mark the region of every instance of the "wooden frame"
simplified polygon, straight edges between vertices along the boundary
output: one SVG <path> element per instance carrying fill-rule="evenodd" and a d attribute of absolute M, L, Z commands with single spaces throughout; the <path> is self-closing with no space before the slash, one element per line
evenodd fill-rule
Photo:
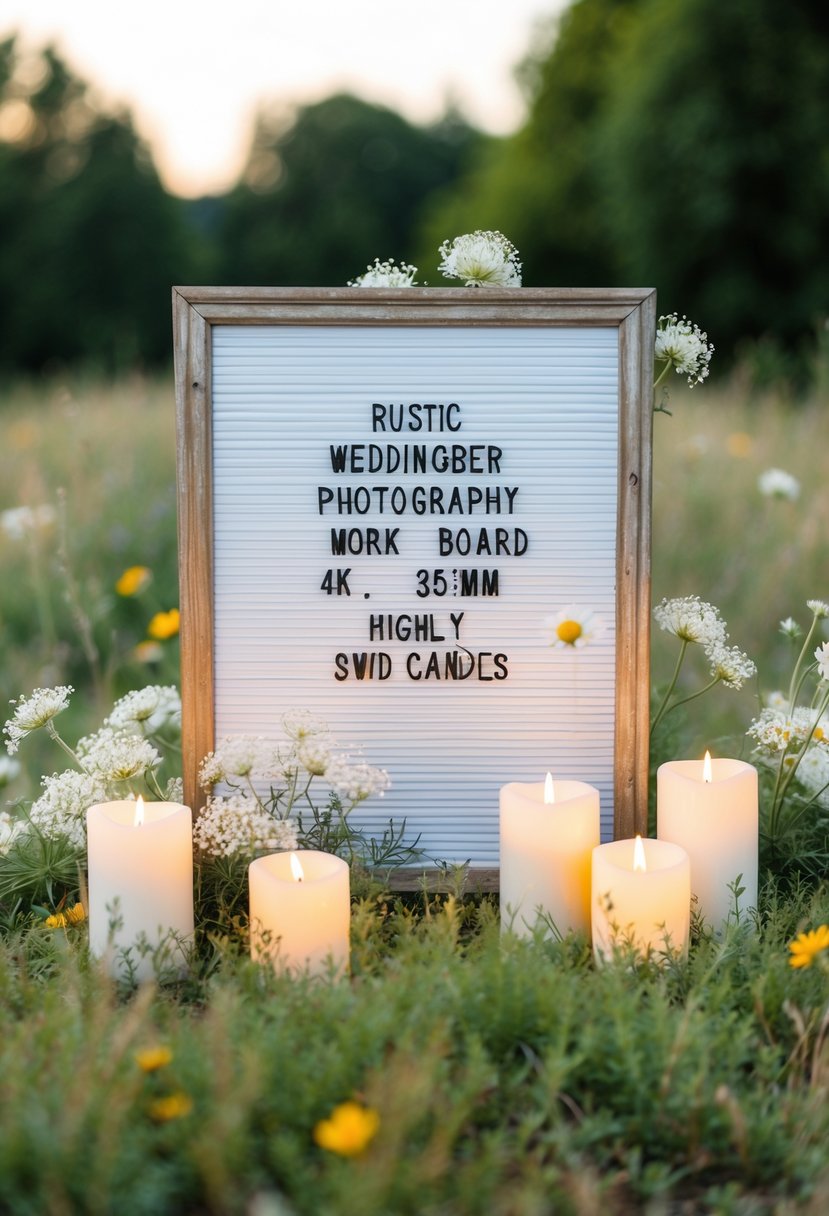
<path fill-rule="evenodd" d="M 214 575 L 211 352 L 213 326 L 255 325 L 356 326 L 613 327 L 618 330 L 618 390 L 619 412 L 616 615 L 614 835 L 619 838 L 646 831 L 649 716 L 651 434 L 655 292 L 647 289 L 457 289 L 451 288 L 371 289 L 174 287 L 173 292 L 174 341 L 178 439 L 177 446 L 183 722 L 183 754 L 185 802 L 199 808 L 198 768 L 202 757 L 214 747 Z M 479 886 L 497 886 L 497 872 L 476 871 Z"/>

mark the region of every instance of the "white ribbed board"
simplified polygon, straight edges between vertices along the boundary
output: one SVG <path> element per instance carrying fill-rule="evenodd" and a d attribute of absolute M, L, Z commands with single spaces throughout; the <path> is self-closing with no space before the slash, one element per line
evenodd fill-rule
<path fill-rule="evenodd" d="M 216 736 L 241 733 L 279 735 L 280 716 L 288 709 L 309 709 L 327 720 L 338 738 L 390 773 L 393 784 L 384 799 L 363 805 L 358 820 L 373 829 L 404 817 L 430 858 L 490 867 L 498 864 L 498 790 L 504 782 L 541 780 L 545 773 L 591 782 L 601 790 L 603 837 L 612 837 L 618 417 L 618 336 L 616 328 L 217 325 L 213 330 Z M 384 458 L 388 446 L 482 445 L 483 473 L 333 472 L 330 447 L 374 444 Z M 481 529 L 522 529 L 529 541 L 524 556 L 440 556 L 437 533 L 439 528 L 469 529 L 476 543 Z M 449 418 L 460 430 L 383 432 L 371 429 L 374 405 L 458 404 Z M 506 679 L 466 679 L 412 679 L 406 669 L 423 673 L 433 650 L 441 667 L 459 643 L 474 656 L 505 655 Z M 553 649 L 544 621 L 572 603 L 599 614 L 605 632 L 581 650 Z M 331 528 L 393 530 L 397 554 L 332 556 Z M 370 617 L 432 617 L 430 631 L 445 641 L 370 640 Z M 374 651 L 388 654 L 393 673 L 387 680 L 355 679 L 351 655 Z M 462 569 L 498 570 L 498 597 L 462 596 Z M 448 594 L 418 597 L 418 570 L 443 570 Z M 371 502 L 368 514 L 337 514 L 338 492 L 350 489 Z M 349 568 L 347 597 L 321 590 L 326 571 Z M 417 514 L 423 486 L 446 510 L 459 500 L 465 513 Z M 483 501 L 469 514 L 469 489 L 484 490 Z M 484 676 L 500 670 L 492 656 L 480 658 Z M 320 487 L 334 494 L 320 515 Z M 378 511 L 379 486 L 388 486 L 384 512 Z M 462 614 L 456 643 L 450 613 Z M 501 494 L 485 514 L 487 490 Z M 507 490 L 517 490 L 509 514 Z M 348 679 L 334 678 L 347 663 Z"/>

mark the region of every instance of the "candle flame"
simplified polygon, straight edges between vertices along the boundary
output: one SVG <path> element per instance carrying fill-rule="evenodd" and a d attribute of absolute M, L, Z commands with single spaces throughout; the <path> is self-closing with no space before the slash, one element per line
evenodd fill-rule
<path fill-rule="evenodd" d="M 295 851 L 290 853 L 290 866 L 293 877 L 296 882 L 302 882 L 304 878 L 304 870 Z"/>
<path fill-rule="evenodd" d="M 145 815 L 143 797 L 139 795 L 136 801 L 136 806 L 134 818 L 134 826 L 138 827 L 143 826 Z"/>
<path fill-rule="evenodd" d="M 647 872 L 646 856 L 641 836 L 637 834 L 635 839 L 633 867 L 633 872 Z"/>
<path fill-rule="evenodd" d="M 707 749 L 706 751 L 703 764 L 703 781 L 706 783 L 712 783 L 712 763 L 710 753 Z"/>
<path fill-rule="evenodd" d="M 546 776 L 544 790 L 544 805 L 551 805 L 555 803 L 555 795 L 553 778 L 549 771 Z"/>

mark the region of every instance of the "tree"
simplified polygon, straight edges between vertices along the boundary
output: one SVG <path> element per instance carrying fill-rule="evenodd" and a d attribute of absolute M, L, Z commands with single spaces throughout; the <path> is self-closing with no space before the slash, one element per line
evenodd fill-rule
<path fill-rule="evenodd" d="M 4 237 L 0 254 L 0 366 L 35 370 L 74 360 L 93 361 L 106 369 L 167 360 L 171 349 L 169 314 L 170 284 L 190 278 L 192 247 L 179 202 L 166 194 L 127 113 L 106 113 L 96 106 L 88 88 L 51 48 L 42 52 L 35 86 L 23 82 L 14 38 L 0 45 L 0 121 L 0 204 L 0 223 Z"/>
<path fill-rule="evenodd" d="M 481 137 L 457 115 L 451 113 L 432 127 L 417 127 L 390 110 L 344 93 L 290 113 L 260 114 L 242 182 L 228 197 L 216 232 L 220 248 L 217 275 L 229 283 L 296 285 L 342 285 L 361 272 L 375 257 L 408 260 L 411 256 L 415 218 L 429 196 L 456 178 Z"/>

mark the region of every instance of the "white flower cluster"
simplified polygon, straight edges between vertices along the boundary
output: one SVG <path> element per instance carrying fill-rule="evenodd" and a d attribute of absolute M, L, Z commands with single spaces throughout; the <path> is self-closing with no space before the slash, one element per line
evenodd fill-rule
<path fill-rule="evenodd" d="M 754 676 L 757 669 L 755 663 L 743 652 L 738 647 L 719 644 L 709 649 L 708 656 L 712 676 L 728 687 L 735 689 L 742 688 L 744 681 Z"/>
<path fill-rule="evenodd" d="M 206 854 L 213 857 L 232 857 L 240 854 L 250 858 L 259 853 L 294 849 L 297 844 L 296 828 L 292 821 L 276 819 L 264 809 L 254 797 L 238 794 L 225 798 L 209 798 L 196 823 L 194 830 L 194 843 Z"/>
<path fill-rule="evenodd" d="M 156 768 L 161 762 L 161 756 L 148 740 L 142 736 L 123 731 L 117 732 L 109 727 L 104 727 L 93 735 L 81 739 L 77 746 L 77 754 L 84 771 L 96 776 L 103 782 L 126 782 Z"/>
<path fill-rule="evenodd" d="M 55 523 L 56 515 L 54 507 L 49 504 L 42 504 L 34 507 L 24 506 L 8 509 L 0 513 L 0 527 L 9 539 L 18 542 L 24 540 L 27 536 L 51 527 Z"/>
<path fill-rule="evenodd" d="M 683 316 L 680 320 L 676 312 L 659 318 L 655 341 L 654 355 L 657 362 L 666 363 L 673 367 L 678 374 L 687 376 L 688 385 L 692 387 L 702 382 L 709 374 L 709 364 L 715 347 L 707 342 L 707 335 Z"/>
<path fill-rule="evenodd" d="M 829 604 L 822 600 L 813 599 L 807 601 L 807 606 L 816 618 L 823 619 L 829 617 Z"/>
<path fill-rule="evenodd" d="M 522 267 L 517 249 L 504 235 L 497 231 L 477 230 L 443 242 L 439 248 L 441 259 L 439 270 L 446 278 L 462 280 L 466 286 L 520 287 L 522 282 Z"/>
<path fill-rule="evenodd" d="M 794 476 L 785 471 L 778 468 L 769 468 L 759 475 L 758 482 L 758 487 L 761 493 L 766 497 L 796 501 L 800 493 L 800 483 Z"/>
<path fill-rule="evenodd" d="M 119 730 L 139 731 L 151 735 L 167 730 L 179 733 L 181 728 L 181 701 L 178 689 L 174 686 L 151 685 L 127 693 L 116 702 L 110 715 L 104 722 L 104 726 Z"/>
<path fill-rule="evenodd" d="M 813 735 L 814 716 L 806 707 L 796 707 L 793 712 L 789 712 L 787 707 L 780 708 L 766 707 L 750 725 L 747 734 L 755 740 L 757 751 L 768 757 L 787 752 L 791 754 L 798 754 L 811 736 L 819 742 L 824 742 L 824 730 L 819 724 Z"/>
<path fill-rule="evenodd" d="M 348 286 L 364 288 L 373 287 L 406 288 L 416 285 L 414 277 L 418 272 L 415 266 L 404 263 L 396 264 L 393 258 L 382 262 L 376 257 L 374 263 L 369 265 L 366 271 L 354 279 L 348 281 Z"/>
<path fill-rule="evenodd" d="M 708 652 L 724 645 L 728 637 L 725 623 L 716 607 L 701 600 L 696 596 L 664 599 L 654 609 L 654 617 L 662 630 L 673 634 L 682 640 L 691 643 L 700 643 Z"/>
<path fill-rule="evenodd" d="M 65 837 L 78 848 L 84 847 L 86 840 L 86 812 L 91 805 L 107 800 L 108 792 L 104 781 L 96 774 L 68 770 L 60 774 L 44 777 L 42 781 L 44 792 L 33 804 L 29 812 L 29 820 L 46 837 Z"/>
<path fill-rule="evenodd" d="M 355 760 L 348 756 L 339 755 L 331 758 L 325 772 L 325 777 L 332 790 L 347 802 L 355 804 L 375 795 L 382 797 L 391 784 L 389 775 L 386 771 L 374 767 L 363 761 Z"/>
<path fill-rule="evenodd" d="M 12 817 L 7 811 L 0 811 L 0 854 L 5 853 L 16 838 L 25 828 L 25 824 L 23 820 Z"/>
<path fill-rule="evenodd" d="M 797 772 L 797 779 L 804 788 L 808 795 L 824 807 L 829 807 L 829 747 L 811 745 L 801 759 Z"/>
<path fill-rule="evenodd" d="M 7 750 L 11 756 L 17 751 L 21 740 L 34 731 L 44 726 L 68 706 L 70 697 L 74 689 L 70 686 L 59 686 L 54 688 L 39 688 L 34 690 L 29 697 L 21 697 L 9 703 L 16 706 L 13 717 L 5 723 L 4 732 L 7 738 Z"/>
<path fill-rule="evenodd" d="M 226 736 L 219 743 L 216 749 L 205 757 L 200 768 L 200 782 L 203 788 L 209 789 L 220 782 L 235 784 L 235 779 L 259 778 L 270 783 L 277 782 L 282 783 L 285 779 L 284 767 L 275 741 L 257 736 Z"/>

